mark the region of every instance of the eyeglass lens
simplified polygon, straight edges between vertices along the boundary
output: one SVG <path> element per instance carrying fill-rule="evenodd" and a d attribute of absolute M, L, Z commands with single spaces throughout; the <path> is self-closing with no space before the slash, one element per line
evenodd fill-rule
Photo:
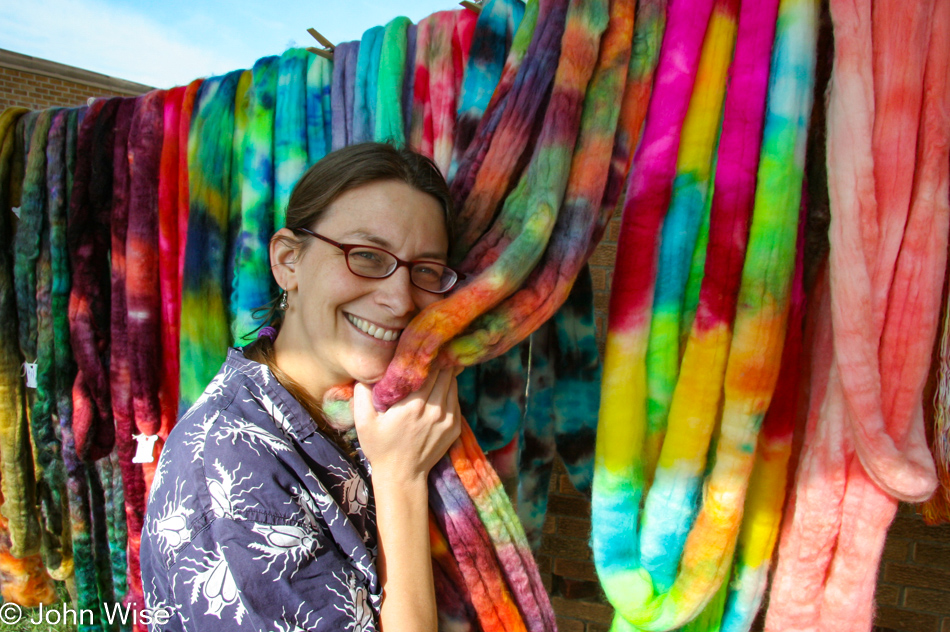
<path fill-rule="evenodd" d="M 351 271 L 358 275 L 370 278 L 381 278 L 389 275 L 397 265 L 396 259 L 387 252 L 370 247 L 360 247 L 349 250 L 347 261 Z M 447 267 L 434 262 L 417 262 L 412 265 L 410 271 L 410 278 L 412 283 L 421 289 L 437 293 L 445 292 L 453 286 L 457 277 L 454 271 Z"/>

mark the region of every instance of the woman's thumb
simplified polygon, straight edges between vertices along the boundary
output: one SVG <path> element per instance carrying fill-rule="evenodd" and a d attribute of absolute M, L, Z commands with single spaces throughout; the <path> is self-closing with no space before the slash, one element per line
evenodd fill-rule
<path fill-rule="evenodd" d="M 353 398 L 353 403 L 354 419 L 357 425 L 364 421 L 376 418 L 376 411 L 373 404 L 371 387 L 359 382 L 354 385 Z"/>

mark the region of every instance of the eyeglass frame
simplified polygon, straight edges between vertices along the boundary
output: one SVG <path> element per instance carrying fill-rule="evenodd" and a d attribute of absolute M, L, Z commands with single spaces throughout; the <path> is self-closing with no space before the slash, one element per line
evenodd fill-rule
<path fill-rule="evenodd" d="M 336 247 L 343 251 L 348 270 L 357 277 L 369 279 L 385 279 L 390 277 L 401 267 L 406 267 L 409 272 L 410 281 L 414 287 L 436 295 L 443 295 L 455 288 L 458 282 L 466 278 L 465 274 L 441 262 L 428 260 L 405 261 L 389 251 L 379 247 L 362 244 L 347 244 L 341 243 L 303 227 L 289 229 L 293 232 L 301 232 L 316 238 Z M 352 268 L 349 261 L 349 252 L 356 248 L 367 248 L 380 251 L 390 256 L 396 261 L 396 265 L 386 275 L 378 277 L 368 276 L 355 272 Z M 457 276 L 451 287 L 441 291 L 431 290 L 417 285 L 412 278 L 412 266 L 425 263 L 437 265 L 452 271 Z"/>

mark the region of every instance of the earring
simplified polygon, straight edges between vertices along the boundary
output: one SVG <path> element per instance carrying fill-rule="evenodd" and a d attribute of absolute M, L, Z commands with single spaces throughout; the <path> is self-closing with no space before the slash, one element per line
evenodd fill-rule
<path fill-rule="evenodd" d="M 286 290 L 281 291 L 280 301 L 278 307 L 279 311 L 287 311 L 289 306 L 288 301 L 288 294 Z"/>

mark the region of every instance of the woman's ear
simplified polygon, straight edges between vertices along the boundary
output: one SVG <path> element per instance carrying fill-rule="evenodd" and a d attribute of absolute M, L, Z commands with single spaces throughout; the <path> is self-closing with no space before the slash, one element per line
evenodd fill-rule
<path fill-rule="evenodd" d="M 269 253 L 272 273 L 278 285 L 284 290 L 295 290 L 297 286 L 296 271 L 296 265 L 300 252 L 300 244 L 293 232 L 286 228 L 281 228 L 271 239 L 269 245 Z"/>

